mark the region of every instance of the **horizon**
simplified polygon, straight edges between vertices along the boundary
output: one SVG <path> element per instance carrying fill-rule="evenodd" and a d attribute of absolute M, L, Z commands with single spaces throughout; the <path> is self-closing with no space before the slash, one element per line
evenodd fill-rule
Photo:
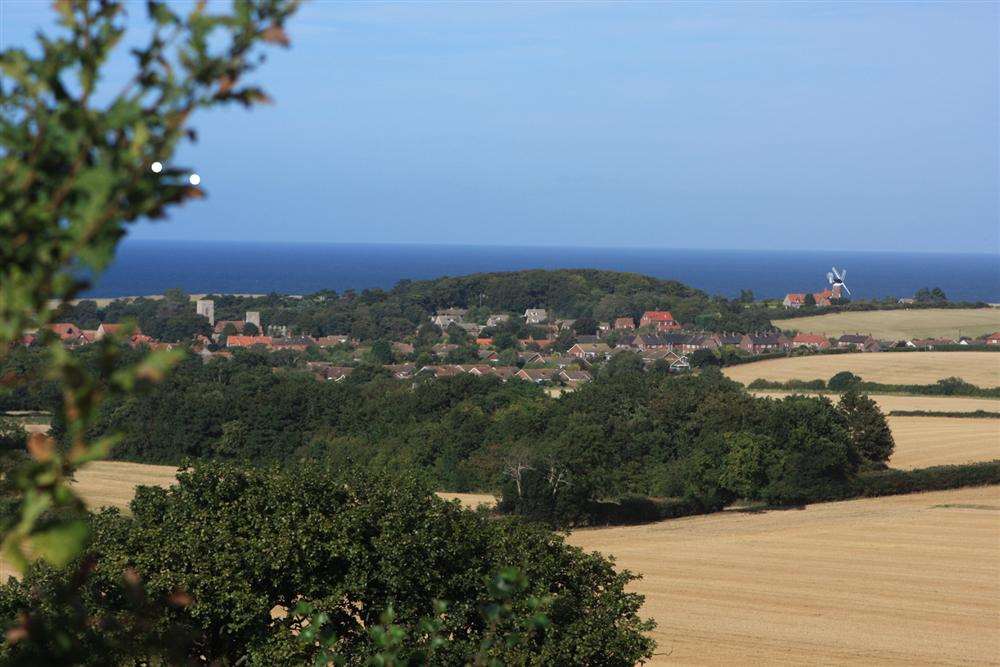
<path fill-rule="evenodd" d="M 532 249 L 603 250 L 626 251 L 630 250 L 647 251 L 667 251 L 709 253 L 806 253 L 827 254 L 846 253 L 905 255 L 930 255 L 953 256 L 957 255 L 988 256 L 1000 255 L 1000 247 L 994 252 L 986 251 L 895 250 L 889 249 L 809 248 L 747 248 L 725 247 L 694 247 L 645 245 L 637 246 L 604 244 L 600 245 L 534 244 L 491 244 L 435 242 L 326 241 L 269 240 L 244 239 L 142 238 L 126 237 L 121 243 L 229 244 L 310 246 L 340 246 L 433 247 L 483 249 Z"/>
<path fill-rule="evenodd" d="M 273 54 L 259 78 L 276 102 L 250 114 L 236 108 L 198 116 L 199 144 L 183 145 L 175 163 L 199 172 L 208 198 L 175 211 L 168 226 L 143 222 L 132 228 L 130 238 L 275 241 L 509 245 L 511 239 L 586 240 L 595 247 L 626 246 L 795 250 L 830 242 L 847 251 L 1000 253 L 997 3 L 644 4 L 574 3 L 454 4 L 310 3 L 289 24 L 292 49 Z M 10 0 L 0 5 L 0 44 L 30 46 L 36 28 L 50 32 L 54 14 L 47 4 Z M 113 87 L 130 60 L 121 52 L 110 64 L 106 86 Z"/>

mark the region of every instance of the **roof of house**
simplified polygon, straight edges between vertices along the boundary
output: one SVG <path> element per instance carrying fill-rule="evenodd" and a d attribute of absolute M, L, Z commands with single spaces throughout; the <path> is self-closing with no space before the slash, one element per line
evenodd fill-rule
<path fill-rule="evenodd" d="M 821 344 L 829 342 L 825 337 L 817 334 L 807 333 L 802 333 L 800 332 L 793 337 L 792 342 L 796 343 L 811 344 Z"/>
<path fill-rule="evenodd" d="M 569 381 L 580 382 L 593 380 L 589 372 L 581 370 L 563 370 L 559 373 L 565 380 Z"/>
<path fill-rule="evenodd" d="M 544 317 L 548 315 L 546 309 L 538 308 L 530 308 L 525 310 L 524 317 L 539 316 Z"/>
<path fill-rule="evenodd" d="M 246 323 L 241 320 L 217 320 L 214 326 L 213 331 L 216 333 L 222 333 L 225 328 L 229 325 L 232 325 L 235 331 L 239 332 L 243 331 Z"/>
<path fill-rule="evenodd" d="M 551 380 L 559 371 L 555 369 L 547 368 L 540 369 L 521 369 L 516 375 L 535 381 Z"/>
<path fill-rule="evenodd" d="M 674 321 L 672 314 L 668 311 L 645 311 L 641 319 L 653 321 Z"/>
<path fill-rule="evenodd" d="M 797 303 L 802 304 L 805 300 L 805 293 L 787 293 L 784 301 L 791 303 Z"/>
<path fill-rule="evenodd" d="M 851 344 L 862 344 L 869 340 L 869 336 L 861 334 L 845 334 L 838 337 L 838 342 L 846 343 Z"/>
<path fill-rule="evenodd" d="M 576 343 L 573 347 L 577 348 L 586 353 L 606 353 L 610 352 L 612 348 L 607 343 Z"/>
<path fill-rule="evenodd" d="M 614 325 L 616 328 L 620 326 L 634 327 L 635 325 L 633 318 L 629 317 L 617 317 L 614 321 Z"/>
<path fill-rule="evenodd" d="M 253 336 L 231 335 L 227 337 L 226 345 L 229 347 L 247 347 L 255 345 L 270 345 L 273 343 L 273 339 L 269 336 Z"/>
<path fill-rule="evenodd" d="M 777 332 L 756 332 L 747 334 L 746 335 L 752 345 L 779 345 L 784 340 L 781 334 Z"/>

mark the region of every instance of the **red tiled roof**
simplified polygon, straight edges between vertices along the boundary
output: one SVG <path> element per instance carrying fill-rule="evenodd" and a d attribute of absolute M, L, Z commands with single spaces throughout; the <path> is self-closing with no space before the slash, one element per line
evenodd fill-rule
<path fill-rule="evenodd" d="M 227 337 L 227 347 L 247 347 L 260 344 L 261 345 L 272 345 L 273 339 L 269 336 L 253 336 L 231 335 Z"/>
<path fill-rule="evenodd" d="M 641 319 L 653 321 L 673 321 L 674 319 L 672 315 L 669 311 L 646 311 L 643 315 Z"/>

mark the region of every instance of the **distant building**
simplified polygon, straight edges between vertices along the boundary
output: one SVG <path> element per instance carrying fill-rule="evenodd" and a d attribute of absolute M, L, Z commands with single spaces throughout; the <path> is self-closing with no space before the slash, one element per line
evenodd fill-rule
<path fill-rule="evenodd" d="M 489 316 L 486 322 L 486 327 L 495 327 L 506 322 L 510 320 L 510 315 L 506 314 L 495 314 Z"/>
<path fill-rule="evenodd" d="M 526 324 L 539 324 L 545 322 L 548 318 L 548 312 L 544 309 L 526 309 L 524 313 Z"/>
<path fill-rule="evenodd" d="M 675 320 L 669 311 L 646 311 L 642 316 L 640 320 L 640 327 L 653 327 L 658 331 L 665 331 L 680 328 L 680 326 Z"/>
<path fill-rule="evenodd" d="M 785 350 L 790 347 L 790 343 L 782 334 L 774 332 L 765 332 L 763 333 L 753 333 L 745 334 L 742 338 L 739 347 L 745 351 L 754 354 L 760 354 Z"/>
<path fill-rule="evenodd" d="M 826 349 L 830 347 L 830 343 L 828 339 L 820 335 L 808 333 L 798 333 L 791 339 L 791 347 L 796 348 L 805 347 L 818 350 L 821 349 Z"/>
<path fill-rule="evenodd" d="M 247 311 L 245 315 L 245 322 L 249 324 L 254 324 L 257 328 L 258 331 L 262 331 L 260 312 L 256 311 Z"/>
<path fill-rule="evenodd" d="M 273 337 L 282 338 L 289 337 L 290 333 L 290 327 L 286 325 L 269 324 L 267 328 L 267 335 Z"/>
<path fill-rule="evenodd" d="M 215 322 L 214 307 L 214 301 L 209 299 L 196 300 L 196 313 L 204 317 L 208 320 L 209 324 L 214 326 Z"/>
<path fill-rule="evenodd" d="M 836 347 L 840 349 L 848 349 L 861 350 L 866 348 L 870 348 L 872 344 L 877 343 L 871 336 L 860 334 L 844 334 L 837 339 L 836 343 Z"/>
<path fill-rule="evenodd" d="M 551 382 L 555 380 L 559 373 L 558 369 L 544 368 L 539 369 L 522 369 L 516 373 L 516 377 L 531 382 L 538 383 Z"/>
<path fill-rule="evenodd" d="M 988 345 L 1000 345 L 1000 332 L 996 332 L 987 336 L 985 339 L 985 343 Z"/>
<path fill-rule="evenodd" d="M 273 338 L 269 336 L 255 336 L 229 335 L 226 340 L 226 346 L 231 348 L 234 347 L 251 347 L 257 345 L 261 345 L 269 347 L 273 344 Z"/>
<path fill-rule="evenodd" d="M 461 325 L 463 322 L 463 315 L 459 314 L 442 314 L 440 313 L 430 317 L 430 321 L 436 326 L 443 330 L 447 330 L 451 324 L 456 324 Z"/>
<path fill-rule="evenodd" d="M 634 320 L 630 317 L 619 317 L 614 320 L 613 328 L 617 331 L 624 330 L 633 330 L 636 328 Z"/>

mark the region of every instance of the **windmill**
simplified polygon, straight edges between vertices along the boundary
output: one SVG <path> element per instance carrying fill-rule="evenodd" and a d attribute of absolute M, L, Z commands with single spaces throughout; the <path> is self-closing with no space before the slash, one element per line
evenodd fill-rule
<path fill-rule="evenodd" d="M 845 283 L 847 273 L 846 268 L 839 273 L 836 267 L 832 267 L 832 272 L 827 274 L 827 279 L 831 286 L 831 291 L 839 298 L 841 295 L 841 290 L 845 291 L 849 295 L 851 294 L 849 289 Z"/>

